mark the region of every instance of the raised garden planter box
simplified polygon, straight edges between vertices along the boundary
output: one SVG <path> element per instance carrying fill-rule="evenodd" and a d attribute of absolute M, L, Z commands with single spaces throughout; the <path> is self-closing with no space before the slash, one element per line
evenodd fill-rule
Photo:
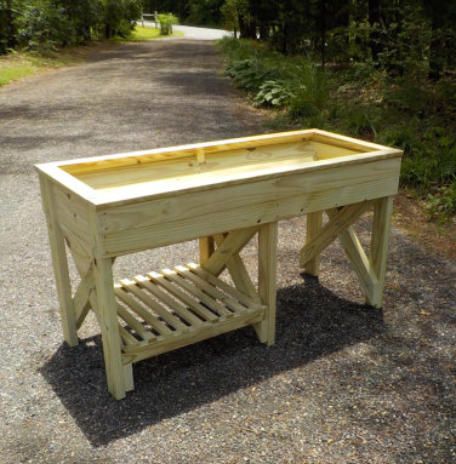
<path fill-rule="evenodd" d="M 301 251 L 301 265 L 311 274 L 318 275 L 319 253 L 338 236 L 357 274 L 368 303 L 381 307 L 393 194 L 397 192 L 402 151 L 313 129 L 136 152 L 38 165 L 43 204 L 47 219 L 65 340 L 72 346 L 78 343 L 77 332 L 90 308 L 94 310 L 100 324 L 109 392 L 118 400 L 133 388 L 132 363 L 247 325 L 253 325 L 262 343 L 273 344 L 275 334 L 275 282 L 277 221 L 301 215 L 308 215 L 306 243 Z M 200 264 L 191 263 L 113 283 L 112 268 L 116 256 L 199 238 L 200 242 Z M 238 253 L 256 233 L 259 238 L 258 289 L 254 286 Z M 370 253 L 364 251 L 351 225 L 371 206 L 374 212 Z M 82 277 L 76 293 L 71 293 L 65 242 Z M 230 272 L 232 285 L 218 277 L 225 267 Z M 322 211 L 328 215 L 329 221 L 323 225 Z"/>

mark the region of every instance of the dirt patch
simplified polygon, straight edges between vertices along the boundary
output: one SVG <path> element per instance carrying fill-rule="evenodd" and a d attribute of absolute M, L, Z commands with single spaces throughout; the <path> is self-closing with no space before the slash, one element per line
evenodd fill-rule
<path fill-rule="evenodd" d="M 431 253 L 435 253 L 452 260 L 456 260 L 456 223 L 440 224 L 430 221 L 425 214 L 425 205 L 421 202 L 405 192 L 401 192 L 395 199 L 395 224 L 399 227 L 413 240 L 418 242 L 428 249 Z"/>

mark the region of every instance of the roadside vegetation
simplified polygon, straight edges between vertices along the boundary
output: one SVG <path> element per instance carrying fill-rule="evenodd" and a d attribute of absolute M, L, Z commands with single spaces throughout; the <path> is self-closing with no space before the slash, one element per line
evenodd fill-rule
<path fill-rule="evenodd" d="M 291 0 L 143 0 L 144 11 L 165 10 L 176 14 L 186 23 L 215 25 L 232 30 L 241 40 L 226 40 L 220 45 L 227 58 L 227 73 L 239 87 L 247 92 L 255 105 L 270 109 L 275 115 L 275 127 L 279 129 L 316 126 L 402 148 L 405 152 L 401 180 L 402 188 L 425 204 L 427 216 L 440 222 L 454 221 L 456 210 L 456 28 L 456 3 L 433 0 Z"/>
<path fill-rule="evenodd" d="M 401 186 L 426 204 L 427 216 L 440 222 L 454 221 L 456 211 L 456 34 L 452 24 L 456 22 L 456 7 L 425 1 L 409 0 L 399 1 L 340 2 L 309 1 L 305 15 L 298 6 L 285 12 L 276 1 L 275 16 L 251 6 L 246 1 L 230 0 L 225 3 L 226 20 L 247 40 L 226 39 L 220 45 L 227 58 L 226 72 L 240 88 L 246 91 L 255 105 L 275 110 L 274 126 L 278 128 L 319 127 L 402 148 L 405 154 L 401 174 Z"/>
<path fill-rule="evenodd" d="M 405 154 L 402 167 L 401 182 L 403 187 L 413 189 L 419 198 L 425 198 L 429 215 L 441 221 L 449 220 L 456 212 L 456 81 L 452 78 L 442 79 L 436 84 L 426 78 L 392 77 L 383 69 L 377 69 L 370 64 L 360 63 L 343 66 L 327 66 L 323 70 L 321 65 L 301 56 L 286 56 L 272 49 L 266 44 L 249 40 L 224 39 L 220 45 L 227 58 L 226 74 L 234 80 L 238 87 L 247 91 L 254 105 L 277 110 L 273 125 L 278 129 L 300 127 L 317 127 L 341 132 L 373 141 L 402 148 Z"/>
<path fill-rule="evenodd" d="M 142 2 L 138 0 L 84 0 L 77 2 L 66 0 L 0 0 L 0 87 L 12 82 L 43 71 L 79 63 L 83 61 L 90 49 L 87 45 L 94 44 L 102 44 L 107 41 L 119 42 L 152 40 L 164 35 L 182 36 L 182 33 L 172 33 L 172 25 L 177 23 L 177 17 L 171 14 L 160 15 L 160 19 L 165 25 L 166 30 L 142 27 L 136 24 L 142 13 Z"/>
<path fill-rule="evenodd" d="M 98 40 L 109 39 L 115 36 L 128 37 L 134 28 L 137 19 L 141 17 L 142 7 L 140 0 L 81 0 L 76 2 L 68 0 L 0 0 L 0 54 L 4 54 L 14 50 L 23 50 L 43 53 L 67 47 L 79 45 Z"/>
<path fill-rule="evenodd" d="M 87 49 L 79 47 L 74 47 L 59 51 L 50 51 L 45 53 L 41 53 L 22 51 L 14 51 L 6 55 L 0 56 L 0 87 L 20 79 L 33 75 L 37 73 L 83 62 L 88 51 Z"/>

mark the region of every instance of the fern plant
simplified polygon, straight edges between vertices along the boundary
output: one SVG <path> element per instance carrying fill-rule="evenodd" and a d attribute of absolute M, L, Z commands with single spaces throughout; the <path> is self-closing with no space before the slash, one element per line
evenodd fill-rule
<path fill-rule="evenodd" d="M 289 102 L 292 97 L 293 97 L 293 93 L 289 89 L 284 81 L 276 80 L 267 80 L 261 84 L 260 88 L 254 99 L 255 105 L 258 106 L 269 106 L 278 108 L 286 106 Z"/>

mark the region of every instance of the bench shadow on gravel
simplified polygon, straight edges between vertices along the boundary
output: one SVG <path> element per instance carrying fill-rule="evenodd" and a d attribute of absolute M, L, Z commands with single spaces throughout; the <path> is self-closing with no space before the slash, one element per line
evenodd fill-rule
<path fill-rule="evenodd" d="M 384 328 L 382 311 L 339 298 L 311 277 L 304 277 L 304 284 L 281 289 L 278 293 L 278 311 L 276 344 L 269 348 L 259 343 L 252 328 L 245 328 L 138 363 L 134 368 L 136 390 L 127 394 L 126 400 L 114 401 L 107 392 L 104 374 L 100 336 L 85 339 L 74 349 L 63 344 L 49 361 L 40 370 L 89 441 L 95 446 L 102 446 L 113 440 L 128 436 L 164 419 L 181 414 L 287 370 L 295 368 L 348 346 L 370 338 L 382 332 Z"/>

